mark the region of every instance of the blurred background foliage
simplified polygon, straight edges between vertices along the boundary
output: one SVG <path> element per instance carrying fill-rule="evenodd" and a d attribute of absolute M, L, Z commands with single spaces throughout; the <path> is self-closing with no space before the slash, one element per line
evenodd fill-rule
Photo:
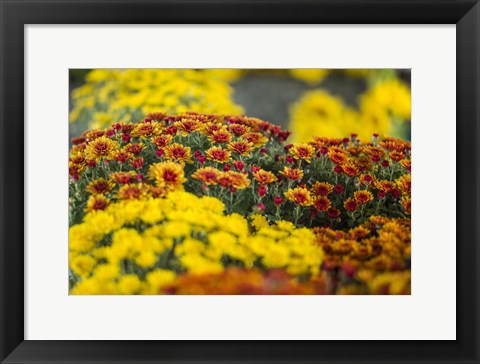
<path fill-rule="evenodd" d="M 373 134 L 386 135 L 410 139 L 411 91 L 411 70 L 402 69 L 180 69 L 70 69 L 70 137 L 77 136 L 89 128 L 99 129 L 109 127 L 112 123 L 138 121 L 147 113 L 160 111 L 172 114 L 176 114 L 191 110 L 204 113 L 245 114 L 278 124 L 292 131 L 291 142 L 309 141 L 314 135 L 339 138 L 355 133 L 363 140 L 369 140 Z"/>

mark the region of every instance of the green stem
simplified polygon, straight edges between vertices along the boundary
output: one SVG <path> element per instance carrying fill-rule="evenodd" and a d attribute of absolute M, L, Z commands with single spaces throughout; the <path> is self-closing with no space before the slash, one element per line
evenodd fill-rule
<path fill-rule="evenodd" d="M 298 218 L 299 220 L 301 213 L 300 215 L 300 211 L 301 207 L 297 205 L 295 208 L 294 213 L 294 222 L 296 226 L 298 223 Z"/>

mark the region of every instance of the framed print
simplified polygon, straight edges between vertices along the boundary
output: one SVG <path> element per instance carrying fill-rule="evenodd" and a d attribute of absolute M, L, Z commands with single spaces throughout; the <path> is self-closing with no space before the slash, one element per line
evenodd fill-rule
<path fill-rule="evenodd" d="M 2 1 L 1 184 L 1 363 L 60 362 L 352 362 L 479 362 L 478 343 L 479 74 L 480 6 L 477 1 L 349 1 L 345 2 L 159 1 Z"/>

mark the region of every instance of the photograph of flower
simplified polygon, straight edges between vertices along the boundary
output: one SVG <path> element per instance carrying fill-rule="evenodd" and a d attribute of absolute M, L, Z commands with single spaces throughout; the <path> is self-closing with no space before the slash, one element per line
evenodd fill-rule
<path fill-rule="evenodd" d="M 410 70 L 397 69 L 70 69 L 70 138 L 68 163 L 69 205 L 69 294 L 74 295 L 156 295 L 169 294 L 192 295 L 407 295 L 411 293 L 411 113 Z"/>

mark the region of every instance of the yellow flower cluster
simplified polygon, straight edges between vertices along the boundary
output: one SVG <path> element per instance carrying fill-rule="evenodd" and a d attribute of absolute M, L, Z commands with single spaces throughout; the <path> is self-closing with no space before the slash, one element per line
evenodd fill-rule
<path fill-rule="evenodd" d="M 130 121 L 132 116 L 140 118 L 145 114 L 155 111 L 177 114 L 189 111 L 209 113 L 234 114 L 243 114 L 243 108 L 232 101 L 232 89 L 226 82 L 237 77 L 235 70 L 154 69 L 127 69 L 123 70 L 109 69 L 96 69 L 89 72 L 86 77 L 86 84 L 72 91 L 73 108 L 70 114 L 70 122 L 89 121 L 91 128 L 99 129 L 109 126 L 114 122 Z"/>
<path fill-rule="evenodd" d="M 317 244 L 315 235 L 311 229 L 297 228 L 290 222 L 280 221 L 270 226 L 264 216 L 254 215 L 251 222 L 239 214 L 224 215 L 224 204 L 216 198 L 205 196 L 200 198 L 187 192 L 173 191 L 164 198 L 153 198 L 137 200 L 126 200 L 111 204 L 104 210 L 93 211 L 87 214 L 82 223 L 72 226 L 69 232 L 69 258 L 71 274 L 72 294 L 158 294 L 166 286 L 174 282 L 178 274 L 187 272 L 193 274 L 220 273 L 228 266 L 255 267 L 270 269 L 281 268 L 293 275 L 315 276 L 319 273 L 323 257 L 322 248 Z"/>
<path fill-rule="evenodd" d="M 288 71 L 292 77 L 299 79 L 309 84 L 314 85 L 321 82 L 331 71 L 327 69 L 292 69 Z"/>
<path fill-rule="evenodd" d="M 361 96 L 361 106 L 362 110 L 369 110 L 372 108 L 380 108 L 397 118 L 404 120 L 409 120 L 411 116 L 411 94 L 409 88 L 402 82 L 399 79 L 393 78 L 378 83 Z"/>
<path fill-rule="evenodd" d="M 403 137 L 401 128 L 396 125 L 400 122 L 410 120 L 411 107 L 410 92 L 407 86 L 397 79 L 390 79 L 379 82 L 360 97 L 358 109 L 346 105 L 342 99 L 323 90 L 314 90 L 306 92 L 291 108 L 291 116 L 290 127 L 294 140 L 298 142 L 306 142 L 319 135 L 334 138 L 341 138 L 352 133 L 357 134 L 363 141 L 370 141 L 373 134 Z"/>

